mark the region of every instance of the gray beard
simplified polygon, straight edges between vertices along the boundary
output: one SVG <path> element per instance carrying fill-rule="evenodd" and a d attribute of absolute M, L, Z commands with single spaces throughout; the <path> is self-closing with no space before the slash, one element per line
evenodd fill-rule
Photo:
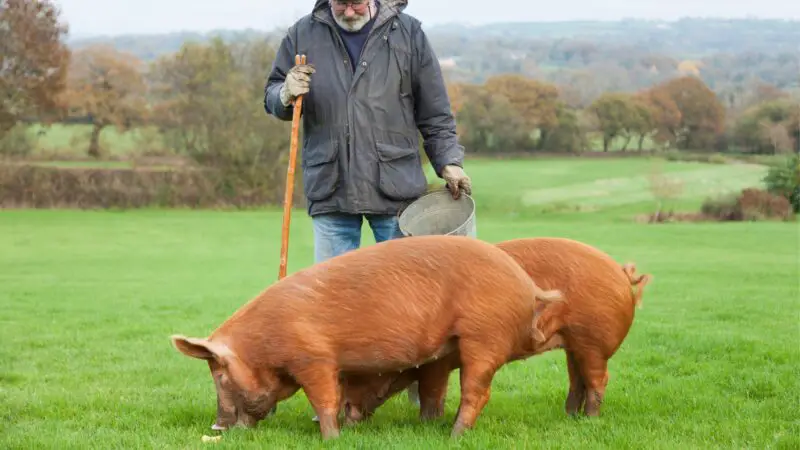
<path fill-rule="evenodd" d="M 351 21 L 347 21 L 342 17 L 338 17 L 331 11 L 334 19 L 337 24 L 344 29 L 351 32 L 356 32 L 362 29 L 371 19 L 371 13 L 375 13 L 374 3 L 371 2 L 369 12 L 363 16 L 358 17 Z"/>

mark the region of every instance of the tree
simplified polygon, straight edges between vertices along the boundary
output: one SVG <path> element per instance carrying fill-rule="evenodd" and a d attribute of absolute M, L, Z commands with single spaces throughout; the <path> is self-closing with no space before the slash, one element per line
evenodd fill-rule
<path fill-rule="evenodd" d="M 677 105 L 666 92 L 655 90 L 647 90 L 636 94 L 638 102 L 648 110 L 652 123 L 653 128 L 651 131 L 653 139 L 661 143 L 675 143 L 675 136 L 679 134 L 682 119 L 682 115 Z"/>
<path fill-rule="evenodd" d="M 789 152 L 793 150 L 797 144 L 800 115 L 800 104 L 793 100 L 780 99 L 764 102 L 750 108 L 743 113 L 736 124 L 735 135 L 738 143 L 751 151 L 762 153 L 774 153 Z"/>
<path fill-rule="evenodd" d="M 699 78 L 692 76 L 684 76 L 670 80 L 654 87 L 652 91 L 671 100 L 680 112 L 680 126 L 672 130 L 674 140 L 679 148 L 688 149 L 711 148 L 716 138 L 723 130 L 725 118 L 725 112 L 724 108 L 712 90 Z"/>
<path fill-rule="evenodd" d="M 67 26 L 59 22 L 60 11 L 48 0 L 0 0 L 0 137 L 9 130 L 22 118 L 35 116 L 46 121 L 60 114 L 61 108 L 59 97 L 65 87 L 67 70 L 70 54 L 68 48 L 60 40 L 67 32 Z"/>
<path fill-rule="evenodd" d="M 793 141 L 793 147 L 799 155 L 800 153 L 800 101 L 796 101 L 791 105 L 786 123 L 789 134 Z"/>
<path fill-rule="evenodd" d="M 565 104 L 559 104 L 557 110 L 558 124 L 547 134 L 541 147 L 546 150 L 555 151 L 563 151 L 582 152 L 588 145 L 586 134 L 585 125 L 579 115 L 580 111 L 570 108 Z"/>
<path fill-rule="evenodd" d="M 106 126 L 114 126 L 123 131 L 143 121 L 147 115 L 146 91 L 141 62 L 131 54 L 118 51 L 109 46 L 97 45 L 75 51 L 68 79 L 68 88 L 66 92 L 66 100 L 69 105 L 71 114 L 90 117 L 93 126 L 89 145 L 88 154 L 93 157 L 100 157 L 99 135 Z"/>
<path fill-rule="evenodd" d="M 691 60 L 683 60 L 678 64 L 677 69 L 678 72 L 683 75 L 691 75 L 700 76 L 700 66 L 703 64 L 699 62 Z"/>
<path fill-rule="evenodd" d="M 762 122 L 761 126 L 763 130 L 763 134 L 772 148 L 773 153 L 787 153 L 792 151 L 793 142 L 786 125 L 784 123 Z"/>
<path fill-rule="evenodd" d="M 502 96 L 506 98 L 512 109 L 520 118 L 526 127 L 526 132 L 531 133 L 537 129 L 544 132 L 557 126 L 558 122 L 557 113 L 559 91 L 555 85 L 528 78 L 515 74 L 510 74 L 490 77 L 483 86 L 489 94 L 496 96 Z"/>
<path fill-rule="evenodd" d="M 638 136 L 638 147 L 639 152 L 643 150 L 644 140 L 653 133 L 656 128 L 656 124 L 652 110 L 644 98 L 635 95 L 631 100 L 632 106 L 634 110 L 631 118 L 631 122 L 628 125 L 627 132 L 629 136 Z"/>
<path fill-rule="evenodd" d="M 455 115 L 462 109 L 464 101 L 464 85 L 461 83 L 447 83 L 447 91 L 448 95 L 451 105 L 451 112 Z"/>
<path fill-rule="evenodd" d="M 563 82 L 559 83 L 560 98 L 569 106 L 575 108 L 585 108 L 589 106 L 591 102 L 602 94 L 602 88 L 599 84 L 596 73 L 584 69 L 582 70 L 574 70 L 565 75 Z"/>
<path fill-rule="evenodd" d="M 487 151 L 513 151 L 526 149 L 526 145 L 530 142 L 529 131 L 523 119 L 516 111 L 507 97 L 489 92 L 484 86 L 471 85 L 460 87 L 463 94 L 463 105 L 458 113 L 458 120 L 459 134 L 464 145 L 476 152 Z"/>
<path fill-rule="evenodd" d="M 639 119 L 639 112 L 633 103 L 630 95 L 623 93 L 605 93 L 593 102 L 588 109 L 597 116 L 599 129 L 603 134 L 603 151 L 607 152 L 612 141 L 618 136 L 637 125 L 635 122 Z"/>
<path fill-rule="evenodd" d="M 207 44 L 186 43 L 176 54 L 163 56 L 153 63 L 149 75 L 154 103 L 153 121 L 161 130 L 170 146 L 180 153 L 187 155 L 204 167 L 213 169 L 220 177 L 219 182 L 238 192 L 250 192 L 254 195 L 269 195 L 272 201 L 281 201 L 288 157 L 291 123 L 265 116 L 262 99 L 264 94 L 264 67 L 269 67 L 275 56 L 274 48 L 263 41 L 257 41 L 228 44 L 216 37 Z M 302 189 L 295 189 L 297 199 L 301 198 Z M 302 176 L 294 179 L 300 184 Z"/>

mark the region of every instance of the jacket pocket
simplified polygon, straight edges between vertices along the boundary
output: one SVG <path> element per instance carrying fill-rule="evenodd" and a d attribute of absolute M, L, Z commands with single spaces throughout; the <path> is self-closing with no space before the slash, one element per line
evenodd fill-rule
<path fill-rule="evenodd" d="M 375 143 L 378 157 L 378 185 L 381 192 L 390 199 L 401 200 L 415 199 L 425 193 L 427 189 L 427 180 L 422 169 L 418 149 L 413 147 L 401 147 L 384 143 Z"/>
<path fill-rule="evenodd" d="M 302 163 L 304 191 L 306 197 L 312 201 L 321 201 L 331 196 L 336 190 L 339 184 L 340 172 L 338 157 L 339 147 L 337 141 L 330 141 L 319 145 L 304 149 L 303 154 Z"/>

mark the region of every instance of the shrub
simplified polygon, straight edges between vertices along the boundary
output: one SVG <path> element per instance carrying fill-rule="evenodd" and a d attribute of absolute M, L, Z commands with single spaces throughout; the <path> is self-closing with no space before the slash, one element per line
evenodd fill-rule
<path fill-rule="evenodd" d="M 235 183 L 215 169 L 188 169 L 184 168 L 166 169 L 141 168 L 131 169 L 76 167 L 54 167 L 20 164 L 0 164 L 0 208 L 117 208 L 124 209 L 150 207 L 227 208 L 243 208 L 260 207 L 267 204 L 280 204 L 283 200 L 283 189 L 274 189 L 267 187 L 256 189 L 241 183 Z M 294 204 L 298 207 L 304 205 L 301 188 L 295 188 Z"/>
<path fill-rule="evenodd" d="M 35 145 L 35 141 L 29 133 L 28 128 L 25 124 L 18 124 L 0 136 L 0 157 L 20 157 L 29 155 L 34 149 Z"/>
<path fill-rule="evenodd" d="M 792 210 L 788 200 L 784 197 L 759 189 L 749 188 L 744 190 L 739 194 L 730 194 L 719 197 L 707 199 L 702 205 L 701 212 L 704 216 L 723 221 L 752 221 L 773 219 L 788 220 L 792 218 Z"/>
<path fill-rule="evenodd" d="M 718 153 L 695 153 L 677 150 L 671 150 L 664 153 L 664 158 L 670 161 L 695 162 L 699 162 L 715 164 L 726 164 L 732 161 L 728 156 Z"/>
<path fill-rule="evenodd" d="M 701 213 L 706 216 L 725 221 L 732 220 L 740 220 L 737 204 L 737 194 L 729 194 L 721 196 L 707 199 L 703 202 L 701 209 Z"/>
<path fill-rule="evenodd" d="M 724 164 L 728 163 L 728 158 L 727 158 L 723 155 L 718 153 L 714 153 L 710 155 L 709 154 L 707 162 L 715 164 Z"/>
<path fill-rule="evenodd" d="M 770 193 L 766 191 L 758 189 L 751 188 L 743 190 L 738 199 L 738 204 L 741 211 L 742 220 L 761 220 L 773 218 L 787 220 L 792 216 L 792 208 L 788 200 L 784 197 Z"/>
<path fill-rule="evenodd" d="M 787 199 L 791 205 L 794 213 L 800 212 L 800 154 L 796 154 L 770 166 L 769 170 L 763 181 L 766 185 L 769 192 L 776 195 L 779 195 Z"/>

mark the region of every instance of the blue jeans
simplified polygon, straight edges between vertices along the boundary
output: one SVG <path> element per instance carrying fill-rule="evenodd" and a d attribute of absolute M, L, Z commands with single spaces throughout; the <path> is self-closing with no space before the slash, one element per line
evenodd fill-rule
<path fill-rule="evenodd" d="M 371 228 L 376 242 L 381 242 L 403 236 L 399 229 L 397 217 L 393 215 L 381 215 L 323 214 L 312 217 L 314 234 L 315 264 L 360 247 L 363 218 L 366 218 Z"/>

